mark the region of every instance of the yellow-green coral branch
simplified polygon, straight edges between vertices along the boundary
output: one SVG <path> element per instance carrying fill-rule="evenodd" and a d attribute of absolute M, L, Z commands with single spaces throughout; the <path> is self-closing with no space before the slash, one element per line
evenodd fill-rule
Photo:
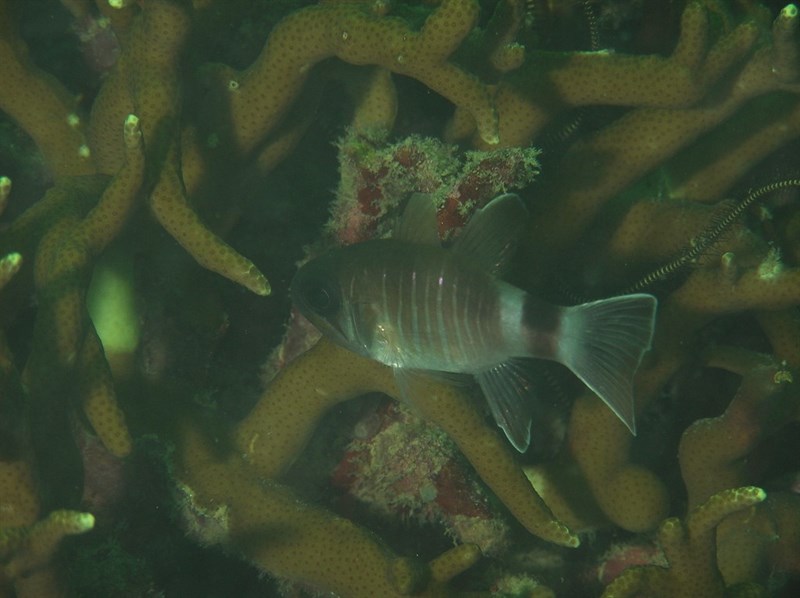
<path fill-rule="evenodd" d="M 94 255 L 100 253 L 123 229 L 136 205 L 145 178 L 145 156 L 139 118 L 133 114 L 129 114 L 124 121 L 122 140 L 125 148 L 124 163 L 114 176 L 97 205 L 87 214 L 82 225 L 82 231 L 88 238 Z"/>
<path fill-rule="evenodd" d="M 533 232 L 538 238 L 547 238 L 548 248 L 538 250 L 543 255 L 562 250 L 584 233 L 604 204 L 641 176 L 732 116 L 750 100 L 761 95 L 783 90 L 800 91 L 797 81 L 787 81 L 782 73 L 776 72 L 776 67 L 790 60 L 790 55 L 798 46 L 797 36 L 783 44 L 763 46 L 747 60 L 728 87 L 729 91 L 712 102 L 689 109 L 643 108 L 633 111 L 597 133 L 573 145 L 563 157 L 563 168 L 557 181 L 541 191 L 546 196 L 559 198 L 534 222 L 538 230 L 559 231 L 558 235 Z M 741 26 L 741 44 L 750 47 L 758 33 L 757 28 Z M 729 181 L 735 181 L 742 172 L 729 172 Z M 799 19 L 795 16 L 789 20 L 793 23 Z"/>
<path fill-rule="evenodd" d="M 302 450 L 323 414 L 333 405 L 370 392 L 382 392 L 396 398 L 400 397 L 391 369 L 376 362 L 356 355 L 322 338 L 315 347 L 285 368 L 269 386 L 256 406 L 238 428 L 236 437 L 239 448 L 258 474 L 266 478 L 277 478 L 291 465 Z M 449 434 L 475 468 L 481 478 L 530 532 L 551 542 L 572 547 L 579 545 L 579 539 L 556 519 L 530 485 L 506 442 L 487 422 L 458 388 L 427 378 L 410 398 L 415 407 Z"/>
<path fill-rule="evenodd" d="M 557 113 L 571 108 L 590 105 L 615 105 L 645 107 L 685 107 L 699 100 L 718 79 L 751 51 L 758 37 L 758 30 L 751 24 L 743 24 L 708 46 L 708 14 L 698 3 L 691 3 L 684 12 L 680 40 L 671 58 L 620 55 L 609 52 L 562 53 L 541 51 L 530 51 L 523 65 L 500 82 L 495 93 L 495 101 L 500 119 L 500 144 L 512 146 L 527 145 Z"/>
<path fill-rule="evenodd" d="M 149 167 L 155 175 L 155 183 L 149 197 L 150 208 L 156 219 L 200 265 L 222 275 L 260 295 L 270 294 L 269 284 L 254 264 L 239 254 L 206 226 L 189 202 L 181 175 L 180 150 L 180 110 L 181 94 L 179 69 L 181 54 L 189 29 L 190 20 L 185 10 L 176 4 L 164 1 L 149 2 L 134 24 L 124 52 L 109 82 L 104 87 L 93 108 L 92 123 L 92 138 L 102 160 L 97 166 L 105 172 L 113 172 L 118 180 L 124 176 L 119 166 L 130 159 L 131 145 L 137 142 L 119 138 L 115 123 L 135 105 L 147 151 Z M 102 221 L 104 213 L 90 214 L 87 225 Z"/>
<path fill-rule="evenodd" d="M 7 528 L 0 531 L 0 583 L 14 580 L 48 563 L 65 536 L 85 533 L 94 527 L 94 517 L 89 513 L 64 510 L 52 512 L 47 518 L 29 527 L 19 528 Z"/>
<path fill-rule="evenodd" d="M 80 175 L 94 173 L 83 131 L 84 127 L 76 111 L 77 101 L 55 78 L 37 68 L 30 60 L 27 47 L 17 34 L 19 29 L 11 20 L 11 9 L 8 5 L 8 0 L 0 0 L 0 108 L 19 124 L 33 139 L 56 179 L 68 175 Z"/>
<path fill-rule="evenodd" d="M 659 530 L 658 537 L 669 563 L 669 569 L 653 566 L 629 568 L 608 586 L 603 594 L 603 598 L 623 598 L 645 595 L 655 598 L 681 596 L 722 597 L 725 590 L 724 583 L 716 564 L 715 529 L 726 517 L 764 501 L 766 492 L 752 486 L 725 490 L 711 497 L 704 504 L 691 511 L 684 522 L 674 518 L 665 521 Z"/>
<path fill-rule="evenodd" d="M 85 335 L 79 358 L 78 367 L 79 378 L 78 382 L 83 411 L 101 441 L 111 454 L 120 457 L 128 456 L 132 449 L 132 440 L 126 424 L 124 415 L 117 401 L 112 374 L 103 352 L 103 347 L 91 323 Z"/>
<path fill-rule="evenodd" d="M 667 514 L 669 505 L 669 495 L 666 486 L 655 474 L 644 467 L 630 462 L 629 453 L 631 442 L 630 435 L 618 428 L 614 421 L 615 417 L 593 393 L 578 398 L 573 406 L 569 429 L 569 443 L 572 454 L 579 465 L 588 485 L 603 513 L 615 524 L 626 530 L 641 532 L 654 529 Z"/>
<path fill-rule="evenodd" d="M 149 198 L 151 211 L 157 220 L 200 265 L 229 279 L 260 295 L 268 295 L 272 290 L 266 278 L 252 262 L 237 252 L 205 226 L 186 198 L 177 168 L 175 150 L 172 146 L 155 187 Z"/>
<path fill-rule="evenodd" d="M 292 13 L 276 26 L 258 60 L 242 73 L 220 66 L 212 79 L 217 91 L 225 94 L 223 101 L 210 107 L 209 122 L 231 123 L 232 147 L 246 155 L 274 129 L 299 91 L 311 68 L 323 59 L 334 56 L 356 65 L 375 65 L 416 78 L 455 104 L 471 112 L 485 143 L 497 143 L 497 117 L 486 86 L 471 74 L 449 61 L 450 56 L 474 26 L 479 11 L 475 0 L 446 0 L 431 13 L 420 32 L 412 30 L 404 20 L 384 15 L 386 2 L 325 3 Z"/>
<path fill-rule="evenodd" d="M 0 288 L 1 290 L 18 271 L 22 265 L 22 257 L 20 253 L 12 252 L 0 258 Z"/>
<path fill-rule="evenodd" d="M 749 456 L 756 448 L 760 440 L 796 409 L 797 399 L 786 395 L 791 373 L 770 356 L 735 347 L 719 346 L 711 350 L 708 365 L 740 374 L 742 378 L 739 388 L 723 414 L 713 418 L 698 419 L 685 430 L 681 439 L 678 456 L 682 474 L 687 490 L 689 508 L 693 508 L 709 499 L 713 495 L 727 488 L 737 487 L 750 481 L 746 464 Z"/>
<path fill-rule="evenodd" d="M 243 553 L 253 564 L 275 576 L 300 581 L 316 589 L 357 598 L 394 597 L 405 595 L 435 596 L 444 591 L 444 583 L 473 564 L 480 555 L 474 546 L 454 548 L 433 564 L 435 574 L 430 576 L 424 563 L 415 564 L 407 559 L 397 557 L 372 534 L 350 522 L 302 501 L 288 488 L 274 481 L 259 479 L 255 471 L 236 455 L 218 458 L 196 431 L 187 429 L 184 434 L 179 475 L 185 485 L 183 491 L 188 518 L 214 519 L 213 526 L 203 524 L 198 531 L 202 536 L 203 528 L 214 527 L 221 529 L 215 538 Z"/>
<path fill-rule="evenodd" d="M 4 176 L 0 176 L 0 215 L 2 215 L 6 209 L 12 186 L 11 178 Z"/>

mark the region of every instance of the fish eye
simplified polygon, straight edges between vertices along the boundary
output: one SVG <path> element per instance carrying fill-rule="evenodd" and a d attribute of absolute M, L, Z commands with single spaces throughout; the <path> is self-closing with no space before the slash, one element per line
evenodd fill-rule
<path fill-rule="evenodd" d="M 318 314 L 323 316 L 335 313 L 338 308 L 338 300 L 333 286 L 327 281 L 317 281 L 307 287 L 305 295 L 305 299 L 309 307 Z"/>

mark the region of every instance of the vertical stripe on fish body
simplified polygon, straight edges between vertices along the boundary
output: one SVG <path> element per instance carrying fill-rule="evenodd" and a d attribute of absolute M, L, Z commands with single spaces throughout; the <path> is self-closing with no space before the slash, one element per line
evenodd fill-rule
<path fill-rule="evenodd" d="M 337 259 L 342 259 L 343 266 L 326 268 L 327 272 L 340 269 L 340 283 L 347 322 L 343 322 L 363 354 L 393 367 L 397 367 L 460 373 L 473 373 L 514 357 L 528 356 L 528 341 L 521 324 L 526 293 L 473 266 L 453 252 L 433 246 L 414 246 L 404 241 L 382 240 L 363 243 L 339 250 Z"/>

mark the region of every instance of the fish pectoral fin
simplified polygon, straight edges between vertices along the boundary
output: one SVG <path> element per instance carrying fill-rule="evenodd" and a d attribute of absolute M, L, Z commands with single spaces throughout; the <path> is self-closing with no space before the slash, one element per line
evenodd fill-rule
<path fill-rule="evenodd" d="M 454 372 L 450 372 L 437 370 L 416 370 L 422 375 L 428 377 L 441 383 L 459 387 L 465 387 L 474 385 L 473 375 Z"/>
<path fill-rule="evenodd" d="M 438 232 L 436 201 L 431 194 L 415 193 L 410 196 L 401 217 L 397 221 L 392 236 L 393 238 L 416 244 L 440 246 L 441 242 Z"/>
<path fill-rule="evenodd" d="M 402 400 L 409 404 L 413 404 L 414 397 L 420 392 L 425 392 L 421 386 L 430 380 L 449 385 L 461 387 L 473 384 L 473 379 L 470 375 L 434 370 L 423 370 L 411 368 L 394 367 L 393 370 L 395 380 Z"/>
<path fill-rule="evenodd" d="M 454 243 L 452 251 L 491 273 L 497 275 L 501 274 L 514 253 L 528 222 L 528 211 L 520 197 L 514 194 L 504 194 L 493 199 L 485 206 L 475 212 Z"/>
<path fill-rule="evenodd" d="M 425 391 L 426 378 L 430 378 L 429 371 L 410 368 L 394 367 L 392 369 L 399 394 L 399 399 L 409 407 L 414 407 L 414 398 Z"/>
<path fill-rule="evenodd" d="M 531 410 L 530 403 L 532 391 L 532 385 L 515 363 L 510 361 L 499 364 L 476 375 L 477 380 L 485 396 L 493 416 L 497 424 L 503 431 L 513 446 L 521 453 L 525 452 L 530 445 L 531 435 Z"/>
<path fill-rule="evenodd" d="M 588 303 L 568 308 L 562 323 L 562 332 L 557 359 L 565 365 L 599 396 L 630 430 L 632 434 L 636 434 L 633 387 L 633 379 L 644 354 L 650 347 L 655 324 L 656 298 L 647 294 L 632 294 Z"/>

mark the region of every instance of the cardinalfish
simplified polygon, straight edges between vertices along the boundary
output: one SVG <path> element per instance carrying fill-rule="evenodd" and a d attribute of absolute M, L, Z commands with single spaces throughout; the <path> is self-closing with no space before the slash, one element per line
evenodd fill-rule
<path fill-rule="evenodd" d="M 435 203 L 428 195 L 416 194 L 410 198 L 391 238 L 368 241 L 330 251 L 300 267 L 291 285 L 292 299 L 300 311 L 325 335 L 347 349 L 392 367 L 402 395 L 410 391 L 409 376 L 440 373 L 475 376 L 496 422 L 516 449 L 523 453 L 529 446 L 531 435 L 530 383 L 521 364 L 526 359 L 546 359 L 564 364 L 608 405 L 635 435 L 633 377 L 652 340 L 657 300 L 650 294 L 629 294 L 567 307 L 548 304 L 499 278 L 526 228 L 528 212 L 518 195 L 500 195 L 474 214 L 449 249 L 442 246 L 437 232 Z"/>

